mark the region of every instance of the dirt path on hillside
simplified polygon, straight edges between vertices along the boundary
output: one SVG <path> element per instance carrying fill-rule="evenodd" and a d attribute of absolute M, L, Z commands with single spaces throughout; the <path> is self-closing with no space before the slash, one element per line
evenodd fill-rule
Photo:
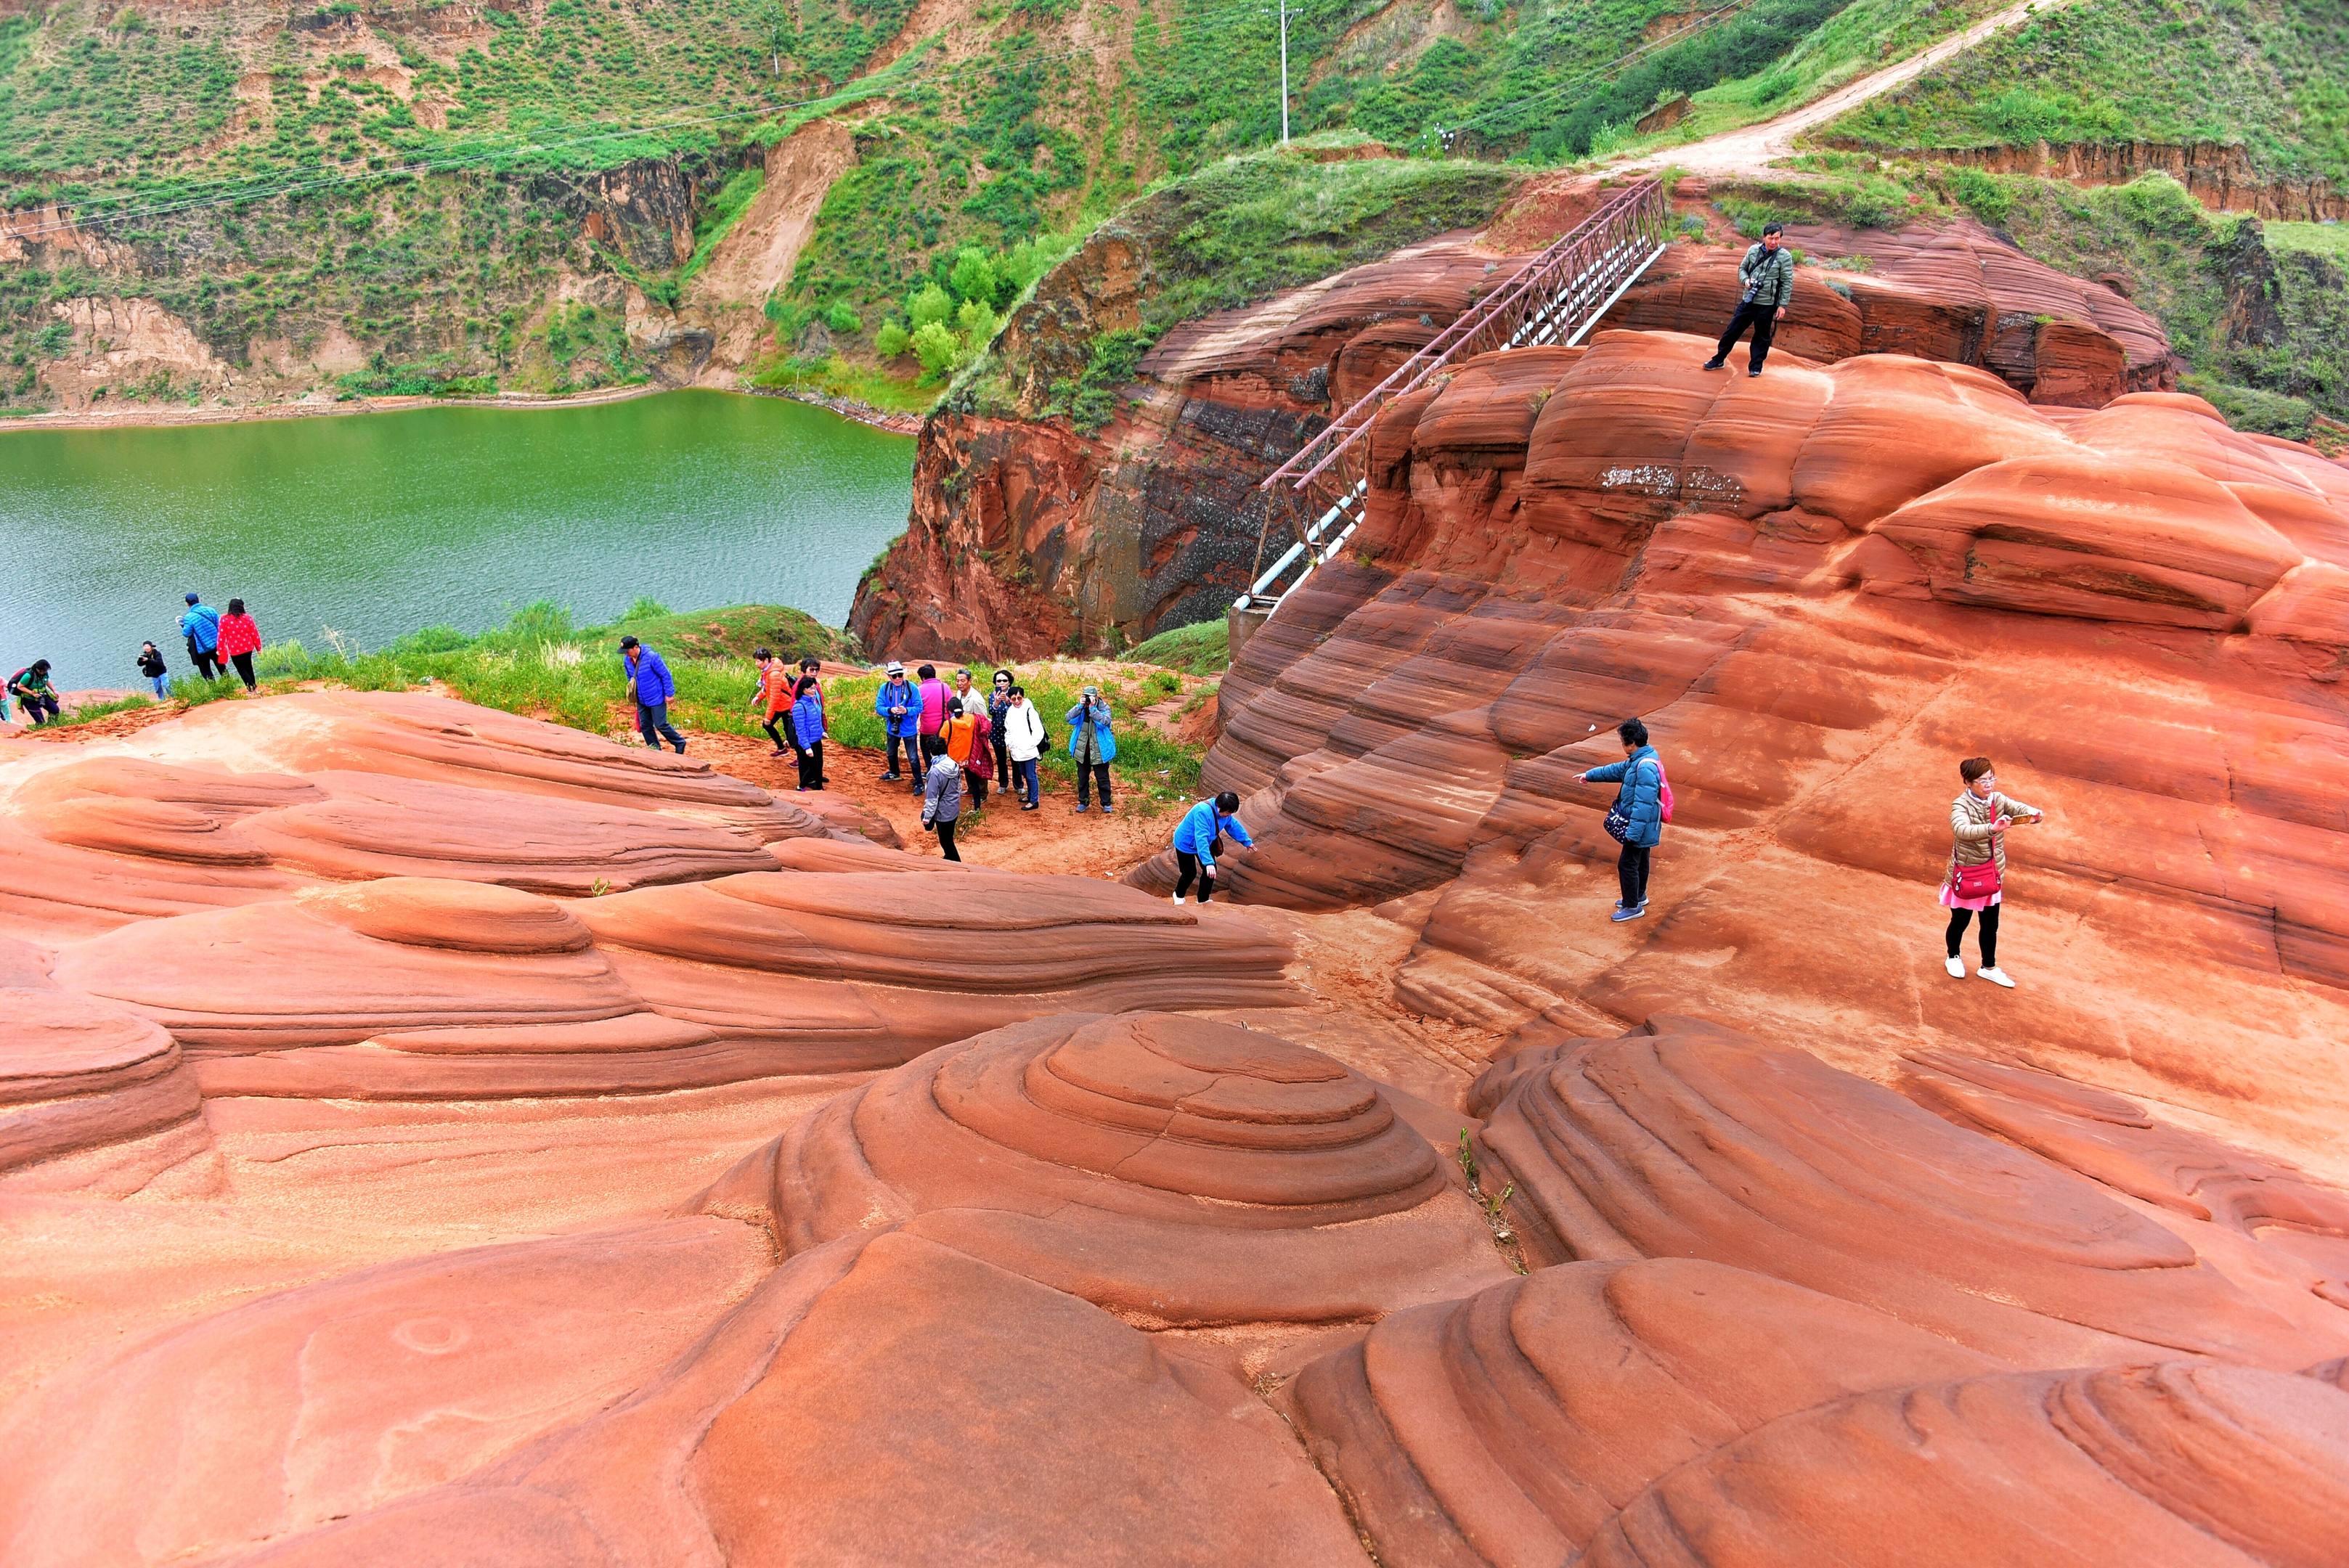
<path fill-rule="evenodd" d="M 1650 170 L 1671 167 L 1700 176 L 1754 175 L 1764 172 L 1772 162 L 1793 155 L 1795 138 L 1857 106 L 1915 79 L 1930 68 L 2013 26 L 2072 4 L 2074 0 L 2026 0 L 2000 11 L 1896 64 L 1852 81 L 1822 98 L 1779 117 L 1611 166 L 1620 170 Z"/>

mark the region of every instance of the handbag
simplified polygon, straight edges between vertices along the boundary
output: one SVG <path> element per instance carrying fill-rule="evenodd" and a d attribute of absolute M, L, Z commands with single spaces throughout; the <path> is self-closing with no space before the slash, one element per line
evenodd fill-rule
<path fill-rule="evenodd" d="M 1976 864 L 1953 864 L 1951 885 L 1953 896 L 1960 899 L 1984 899 L 2001 892 L 2002 882 L 1995 848 L 1990 857 Z"/>

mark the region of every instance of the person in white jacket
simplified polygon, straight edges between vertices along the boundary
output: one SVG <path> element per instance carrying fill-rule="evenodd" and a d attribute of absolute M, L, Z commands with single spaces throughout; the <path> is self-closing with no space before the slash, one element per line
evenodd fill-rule
<path fill-rule="evenodd" d="M 1038 760 L 1046 738 L 1040 715 L 1024 696 L 1024 688 L 1014 684 L 1009 689 L 1000 734 L 1013 772 L 1007 784 L 1016 780 L 1024 811 L 1037 810 L 1039 799 Z"/>

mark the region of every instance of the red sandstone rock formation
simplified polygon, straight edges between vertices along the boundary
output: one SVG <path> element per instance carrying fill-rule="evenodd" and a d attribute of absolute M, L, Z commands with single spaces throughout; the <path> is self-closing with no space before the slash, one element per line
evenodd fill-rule
<path fill-rule="evenodd" d="M 1889 356 L 1776 365 L 1762 380 L 1702 372 L 1701 339 L 1613 332 L 1577 356 L 1491 356 L 1380 420 L 1361 562 L 1327 566 L 1255 638 L 1223 686 L 1206 786 L 1239 789 L 1258 848 L 1234 854 L 1224 882 L 1235 895 L 1311 909 L 1387 902 L 1420 939 L 1396 993 L 1421 1011 L 1509 1028 L 1548 1012 L 1572 1025 L 1700 1011 L 1797 1047 L 1825 1020 L 1877 1030 L 1878 1044 L 1830 1060 L 1887 1062 L 1902 1048 L 1992 1051 L 2217 1115 L 2344 1171 L 2323 1130 L 2349 1113 L 2349 1075 L 2306 1044 L 2349 1029 L 2349 883 L 2341 873 L 2349 747 L 2335 683 L 2349 659 L 2349 471 L 2304 448 L 2230 431 L 2197 398 L 2154 392 L 2053 418 L 1982 370 Z M 1936 905 L 1957 759 L 1985 751 L 2051 822 L 2010 837 L 2015 891 L 2002 953 L 2033 994 L 2013 999 L 1940 975 Z M 1620 755 L 1612 725 L 1643 716 L 1670 768 L 1680 811 L 1657 858 L 1658 910 L 1630 928 L 1607 925 L 1615 849 L 1598 826 L 1611 792 L 1578 776 Z M 1155 863 L 1133 880 L 1163 891 L 1169 872 Z"/>
<path fill-rule="evenodd" d="M 1484 236 L 1444 236 L 1256 305 L 1177 325 L 1144 356 L 1114 418 L 1091 435 L 1048 413 L 1053 387 L 1084 368 L 1059 342 L 1071 311 L 1093 332 L 1140 326 L 1146 261 L 1131 238 L 1102 238 L 1069 263 L 1061 292 L 1015 315 L 995 353 L 1017 376 L 1015 407 L 993 413 L 947 408 L 924 426 L 909 531 L 861 586 L 850 624 L 870 648 L 900 655 L 1027 656 L 1216 617 L 1288 542 L 1255 485 L 1319 428 L 1368 389 L 1597 202 L 1588 181 L 1529 188 Z M 1820 364 L 1891 353 L 1981 368 L 2041 406 L 2097 409 L 2127 391 L 2174 387 L 2176 369 L 2159 324 L 2110 287 L 2062 275 L 1964 219 L 1945 225 L 1864 232 L 1796 225 L 1789 241 L 1823 265 L 1805 266 L 1778 341 L 1783 355 Z M 1600 325 L 1714 336 L 1734 309 L 1739 249 L 1691 239 L 1675 243 Z M 1452 414 L 1482 405 L 1464 391 L 1446 401 Z"/>
<path fill-rule="evenodd" d="M 1227 906 L 1174 908 L 1154 890 L 918 861 L 698 764 L 429 698 L 330 694 L 222 705 L 109 744 L 0 752 L 0 1216 L 12 1238 L 0 1326 L 0 1562 L 26 1564 L 1124 1563 L 1700 1564 L 2145 1563 L 2329 1568 L 2349 1550 L 2349 1195 L 2340 1148 L 2349 1016 L 2347 470 L 2157 392 L 2087 410 L 2033 403 L 1983 366 L 1873 354 L 1713 377 L 1693 336 L 1610 331 L 1590 346 L 1489 356 L 1381 418 L 1362 558 L 1328 565 L 1259 632 L 1225 683 L 1208 783 L 1242 789 L 1259 848 L 1227 851 Z M 1940 971 L 1939 882 L 1956 758 L 1982 750 L 2052 820 L 2011 846 L 2003 991 Z M 1579 783 L 1625 713 L 1650 720 L 1679 796 L 1644 921 L 1614 925 L 1605 789 Z M 1279 367 L 1237 340 L 1192 346 L 1263 380 Z M 1408 325 L 1338 356 L 1368 376 Z"/>

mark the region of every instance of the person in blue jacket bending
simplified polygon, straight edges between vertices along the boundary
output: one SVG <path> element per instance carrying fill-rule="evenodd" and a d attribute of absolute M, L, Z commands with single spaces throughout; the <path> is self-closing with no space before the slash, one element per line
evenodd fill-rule
<path fill-rule="evenodd" d="M 1180 872 L 1172 902 L 1182 905 L 1195 878 L 1199 887 L 1198 901 L 1202 905 L 1211 901 L 1217 873 L 1214 855 L 1222 846 L 1222 837 L 1227 832 L 1242 845 L 1253 848 L 1253 840 L 1235 815 L 1241 802 L 1237 792 L 1224 791 L 1208 800 L 1202 800 L 1184 815 L 1174 833 L 1174 844 Z"/>

